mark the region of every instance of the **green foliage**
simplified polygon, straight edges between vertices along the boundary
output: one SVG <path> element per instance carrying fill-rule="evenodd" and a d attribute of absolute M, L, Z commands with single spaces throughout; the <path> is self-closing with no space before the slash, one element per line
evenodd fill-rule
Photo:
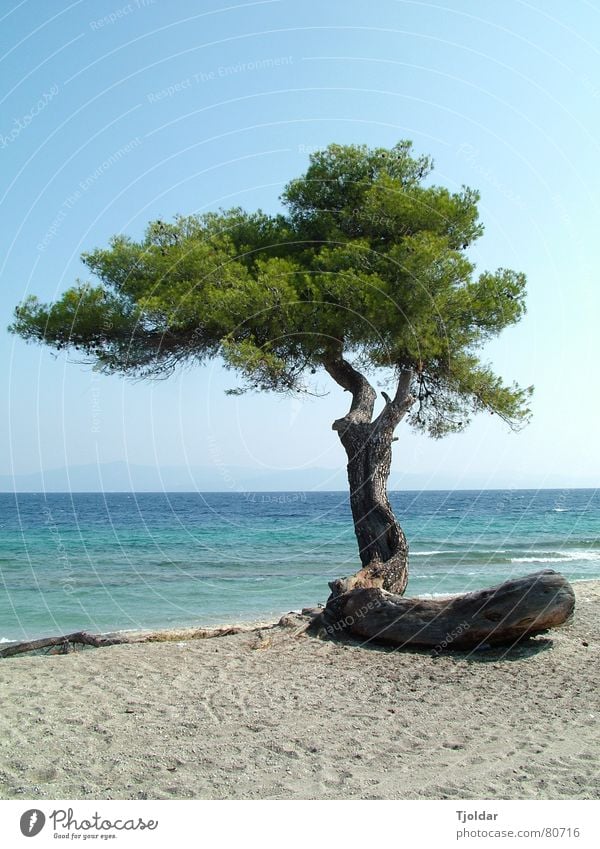
<path fill-rule="evenodd" d="M 477 210 L 478 194 L 467 187 L 456 193 L 424 183 L 433 168 L 429 158 L 413 156 L 410 142 L 401 142 L 390 150 L 334 145 L 311 156 L 306 175 L 289 183 L 282 196 L 288 214 L 272 216 L 235 209 L 150 223 L 141 242 L 117 235 L 107 247 L 82 255 L 83 262 L 99 281 L 99 286 L 79 282 L 53 304 L 42 304 L 32 296 L 17 308 L 11 330 L 26 339 L 84 352 L 102 371 L 141 376 L 167 375 L 177 364 L 219 357 L 251 387 L 285 392 L 305 387 L 306 378 L 336 352 L 360 363 L 362 368 L 412 369 L 415 403 L 409 419 L 414 427 L 437 437 L 464 428 L 473 413 L 484 410 L 496 413 L 515 428 L 527 421 L 529 389 L 504 385 L 480 359 L 481 346 L 524 315 L 525 277 L 507 269 L 477 274 L 465 251 L 482 233 Z"/>

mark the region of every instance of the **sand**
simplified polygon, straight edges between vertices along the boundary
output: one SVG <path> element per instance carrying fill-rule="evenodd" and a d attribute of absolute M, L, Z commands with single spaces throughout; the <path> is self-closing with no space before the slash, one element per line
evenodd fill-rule
<path fill-rule="evenodd" d="M 0 661 L 0 798 L 63 799 L 269 798 L 273 799 L 532 798 L 600 798 L 599 582 L 576 583 L 577 607 L 573 622 L 518 648 L 436 656 L 430 653 L 338 644 L 296 634 L 293 628 L 275 628 L 214 639 L 115 646 L 59 656 L 23 656 Z"/>

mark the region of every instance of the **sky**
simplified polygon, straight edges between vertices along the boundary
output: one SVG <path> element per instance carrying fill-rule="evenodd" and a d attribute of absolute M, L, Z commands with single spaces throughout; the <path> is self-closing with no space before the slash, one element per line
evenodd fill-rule
<path fill-rule="evenodd" d="M 263 394 L 229 397 L 224 392 L 236 379 L 216 362 L 157 382 L 136 383 L 95 373 L 72 357 L 29 345 L 6 332 L 15 305 L 31 292 L 50 300 L 87 272 L 78 257 L 120 232 L 139 238 L 149 220 L 233 206 L 277 212 L 283 186 L 306 169 L 310 152 L 333 142 L 389 146 L 406 137 L 435 160 L 434 181 L 455 190 L 464 184 L 480 189 L 485 234 L 471 254 L 479 269 L 514 268 L 528 275 L 527 317 L 488 346 L 484 355 L 504 378 L 535 385 L 532 425 L 515 435 L 495 417 L 479 416 L 464 433 L 435 442 L 400 425 L 393 461 L 394 480 L 411 488 L 594 487 L 600 482 L 598 344 L 600 241 L 598 237 L 600 186 L 600 2 L 455 0 L 451 2 L 270 0 L 238 4 L 215 0 L 76 0 L 25 1 L 0 3 L 0 319 L 1 372 L 0 475 L 9 477 L 59 468 L 120 462 L 152 467 L 210 468 L 222 475 L 224 491 L 235 486 L 228 467 L 278 475 L 283 488 L 293 488 L 298 474 L 312 469 L 325 488 L 331 470 L 343 468 L 347 460 L 330 423 L 345 412 L 349 399 L 323 375 L 319 379 L 321 398 L 285 398 Z"/>

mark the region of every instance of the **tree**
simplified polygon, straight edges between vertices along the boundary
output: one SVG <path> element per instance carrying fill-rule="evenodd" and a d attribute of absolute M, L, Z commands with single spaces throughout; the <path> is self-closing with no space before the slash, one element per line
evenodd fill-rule
<path fill-rule="evenodd" d="M 408 577 L 408 544 L 390 506 L 386 490 L 395 429 L 405 416 L 413 428 L 437 438 L 465 429 L 473 414 L 487 410 L 516 430 L 528 420 L 530 389 L 504 383 L 480 357 L 483 345 L 524 315 L 525 275 L 506 269 L 478 274 L 466 251 L 483 232 L 477 212 L 478 193 L 466 187 L 456 193 L 428 183 L 432 160 L 412 153 L 411 142 L 402 141 L 390 149 L 334 145 L 312 155 L 305 175 L 289 183 L 283 192 L 284 214 L 247 213 L 240 208 L 150 223 L 141 242 L 119 235 L 109 245 L 81 257 L 99 283 L 78 282 L 53 304 L 42 304 L 33 296 L 18 307 L 11 330 L 28 340 L 81 351 L 103 372 L 135 376 L 165 376 L 182 363 L 199 363 L 218 357 L 242 379 L 235 393 L 251 389 L 291 392 L 310 391 L 311 377 L 321 368 L 352 397 L 348 412 L 332 424 L 347 452 L 351 507 L 362 567 L 354 576 L 333 582 L 329 608 L 334 611 L 336 598 L 355 589 L 373 587 L 402 595 Z M 369 377 L 378 373 L 394 382 L 391 394 L 383 394 L 384 408 L 375 416 L 376 393 Z"/>

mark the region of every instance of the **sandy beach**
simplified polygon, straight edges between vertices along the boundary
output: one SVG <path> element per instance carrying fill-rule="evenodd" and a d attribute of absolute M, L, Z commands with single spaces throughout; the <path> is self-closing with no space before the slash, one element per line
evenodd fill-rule
<path fill-rule="evenodd" d="M 0 797 L 41 799 L 264 798 L 278 799 L 527 798 L 600 798 L 600 626 L 600 582 L 576 583 L 577 606 L 572 623 L 514 649 L 441 655 L 325 641 L 297 633 L 297 624 L 211 639 L 125 645 L 52 656 L 24 656 L 0 660 Z"/>

